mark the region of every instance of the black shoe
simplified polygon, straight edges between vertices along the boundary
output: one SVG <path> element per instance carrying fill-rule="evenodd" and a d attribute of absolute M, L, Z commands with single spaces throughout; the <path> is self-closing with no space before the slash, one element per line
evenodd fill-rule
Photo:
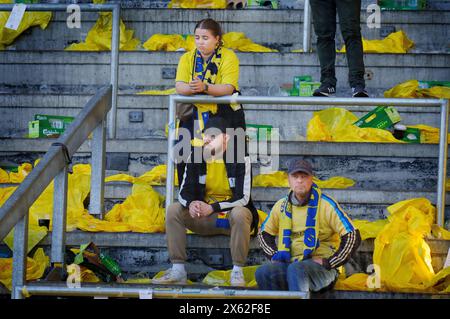
<path fill-rule="evenodd" d="M 313 92 L 313 96 L 320 97 L 327 97 L 336 93 L 336 91 L 335 87 L 328 84 L 322 84 L 320 87 Z"/>
<path fill-rule="evenodd" d="M 363 86 L 357 86 L 352 88 L 352 97 L 369 97 L 368 93 L 367 92 Z"/>

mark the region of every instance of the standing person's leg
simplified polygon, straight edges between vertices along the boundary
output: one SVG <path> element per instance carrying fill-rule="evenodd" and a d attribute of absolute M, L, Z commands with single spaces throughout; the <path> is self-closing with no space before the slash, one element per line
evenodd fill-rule
<path fill-rule="evenodd" d="M 255 277 L 260 290 L 288 290 L 287 275 L 287 269 L 289 265 L 288 263 L 275 262 L 275 263 L 270 262 L 259 267 L 258 268 L 255 273 Z"/>
<path fill-rule="evenodd" d="M 364 76 L 365 70 L 363 58 L 363 50 L 361 33 L 360 22 L 361 0 L 336 0 L 336 5 L 339 18 L 339 22 L 342 35 L 345 42 L 346 50 L 346 54 L 349 70 L 349 83 L 352 88 L 360 87 L 365 88 L 365 83 Z"/>
<path fill-rule="evenodd" d="M 333 284 L 335 281 L 338 275 L 337 271 L 334 269 L 328 270 L 319 264 L 315 262 L 311 259 L 306 259 L 308 260 L 293 263 L 288 267 L 287 272 L 287 278 L 290 291 L 302 291 L 307 292 L 311 291 L 316 292 Z"/>
<path fill-rule="evenodd" d="M 336 22 L 336 11 L 335 0 L 311 0 L 310 2 L 312 13 L 314 30 L 317 36 L 317 51 L 320 63 L 321 71 L 321 77 L 320 82 L 324 85 L 328 85 L 335 88 L 337 80 L 335 76 L 335 65 L 336 51 L 335 44 Z"/>

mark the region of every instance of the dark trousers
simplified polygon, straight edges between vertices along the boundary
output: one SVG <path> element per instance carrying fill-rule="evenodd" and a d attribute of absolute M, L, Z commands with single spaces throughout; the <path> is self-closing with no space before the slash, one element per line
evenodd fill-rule
<path fill-rule="evenodd" d="M 336 24 L 336 13 L 338 13 L 341 32 L 346 46 L 346 53 L 349 70 L 349 83 L 352 88 L 359 85 L 365 86 L 364 74 L 363 52 L 360 25 L 360 20 L 361 0 L 310 0 L 312 12 L 314 29 L 317 36 L 317 50 L 321 68 L 321 83 L 336 86 L 335 66 L 336 50 L 335 44 Z"/>

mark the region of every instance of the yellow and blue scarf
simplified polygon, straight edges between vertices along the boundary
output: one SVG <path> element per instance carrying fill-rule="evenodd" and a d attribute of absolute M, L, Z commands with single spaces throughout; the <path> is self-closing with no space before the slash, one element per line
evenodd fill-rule
<path fill-rule="evenodd" d="M 208 61 L 206 67 L 204 67 L 203 59 L 199 51 L 197 49 L 194 56 L 192 75 L 192 79 L 198 78 L 205 83 L 214 84 L 216 80 L 218 71 L 222 56 L 221 47 L 218 47 Z M 217 104 L 195 104 L 196 107 L 194 113 L 194 123 L 198 122 L 198 127 L 194 124 L 194 138 L 192 142 L 193 146 L 202 146 L 203 142 L 202 133 L 206 123 L 208 121 L 210 112 L 213 114 L 217 113 L 218 108 Z"/>
<path fill-rule="evenodd" d="M 286 196 L 281 206 L 281 211 L 279 225 L 278 243 L 277 248 L 278 250 L 272 258 L 274 260 L 284 262 L 291 262 L 291 245 L 292 223 L 292 205 L 289 198 L 292 192 Z M 304 243 L 303 260 L 308 259 L 319 244 L 318 235 L 318 229 L 316 221 L 321 195 L 321 190 L 316 184 L 312 184 L 311 195 L 308 204 L 306 222 L 306 229 L 304 235 Z"/>

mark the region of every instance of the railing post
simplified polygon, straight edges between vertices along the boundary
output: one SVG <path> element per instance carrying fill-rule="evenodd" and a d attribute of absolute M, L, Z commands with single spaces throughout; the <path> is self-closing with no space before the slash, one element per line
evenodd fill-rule
<path fill-rule="evenodd" d="M 100 215 L 101 217 L 104 212 L 104 188 L 106 153 L 106 142 L 105 121 L 102 121 L 95 129 L 93 133 L 91 162 L 91 190 L 90 205 L 89 209 L 91 214 L 96 215 Z"/>
<path fill-rule="evenodd" d="M 53 208 L 52 231 L 51 260 L 52 265 L 57 264 L 64 264 L 65 242 L 66 227 L 67 205 L 68 174 L 68 168 L 66 165 L 54 179 L 54 191 Z"/>
<path fill-rule="evenodd" d="M 108 134 L 110 139 L 114 139 L 116 136 L 117 100 L 118 90 L 118 80 L 119 58 L 120 32 L 120 4 L 117 4 L 112 13 L 113 21 L 112 33 L 111 46 L 111 74 L 112 96 L 112 104 L 111 109 L 109 113 L 108 124 Z"/>
<path fill-rule="evenodd" d="M 311 50 L 311 15 L 310 2 L 309 0 L 305 0 L 304 3 L 304 11 L 303 32 L 303 52 L 308 54 Z"/>
<path fill-rule="evenodd" d="M 443 99 L 441 103 L 440 135 L 439 144 L 439 155 L 438 178 L 437 207 L 437 211 L 436 222 L 439 226 L 444 227 L 445 212 L 446 180 L 448 145 L 448 100 Z"/>
<path fill-rule="evenodd" d="M 176 103 L 174 98 L 170 95 L 169 104 L 169 110 L 168 133 L 167 170 L 166 185 L 166 199 L 165 203 L 166 207 L 166 211 L 170 204 L 172 204 L 174 200 L 174 156 L 173 152 L 175 139 L 176 122 Z"/>
<path fill-rule="evenodd" d="M 14 247 L 13 258 L 12 281 L 12 291 L 11 295 L 12 299 L 22 299 L 23 297 L 20 289 L 25 285 L 26 281 L 27 262 L 28 240 L 28 233 L 29 215 L 28 210 L 24 217 L 15 225 L 14 230 Z"/>

